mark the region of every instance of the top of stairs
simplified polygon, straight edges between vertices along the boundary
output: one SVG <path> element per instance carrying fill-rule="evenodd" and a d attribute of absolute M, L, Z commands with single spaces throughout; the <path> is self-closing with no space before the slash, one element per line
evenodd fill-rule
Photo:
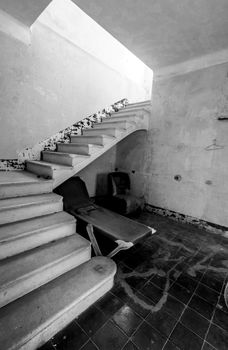
<path fill-rule="evenodd" d="M 121 110 L 123 110 L 132 108 L 137 107 L 146 107 L 151 106 L 151 100 L 147 100 L 143 101 L 134 103 L 130 103 L 126 105 L 126 107 Z"/>

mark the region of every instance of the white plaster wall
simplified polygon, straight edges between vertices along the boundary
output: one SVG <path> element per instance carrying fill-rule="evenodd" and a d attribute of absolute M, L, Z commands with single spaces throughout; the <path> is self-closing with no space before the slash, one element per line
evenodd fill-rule
<path fill-rule="evenodd" d="M 115 170 L 116 160 L 116 146 L 115 146 L 109 150 L 84 169 L 77 174 L 79 176 L 85 181 L 89 195 L 93 197 L 94 195 L 100 196 L 107 195 L 108 192 L 107 175 L 109 172 L 113 172 Z"/>
<path fill-rule="evenodd" d="M 17 158 L 17 152 L 24 148 L 29 147 L 89 115 L 125 97 L 131 99 L 141 94 L 142 90 L 140 86 L 128 78 L 122 73 L 115 70 L 86 52 L 37 21 L 32 28 L 31 45 L 27 46 L 13 38 L 0 32 L 0 45 L 1 49 L 0 72 L 0 159 L 6 159 Z"/>
<path fill-rule="evenodd" d="M 153 74 L 152 70 L 103 28 L 70 0 L 53 0 L 43 13 L 39 16 L 39 22 L 42 23 L 52 29 L 61 36 L 65 38 L 109 67 L 120 73 L 127 78 L 139 86 L 137 95 L 132 96 L 132 102 L 146 100 L 151 98 L 151 93 Z"/>
<path fill-rule="evenodd" d="M 228 122 L 216 121 L 219 115 L 228 115 L 228 64 L 224 64 L 154 83 L 153 89 L 153 110 L 151 118 L 150 130 L 146 136 L 141 133 L 132 135 L 117 147 L 117 167 L 130 171 L 135 169 L 136 173 L 132 175 L 133 189 L 138 194 L 145 194 L 147 202 L 155 206 L 165 208 L 221 225 L 228 226 L 228 183 L 227 179 L 228 169 Z M 225 148 L 207 152 L 206 147 L 213 143 L 213 139 L 216 139 L 218 144 Z M 179 182 L 174 180 L 174 175 L 180 174 L 183 179 Z"/>

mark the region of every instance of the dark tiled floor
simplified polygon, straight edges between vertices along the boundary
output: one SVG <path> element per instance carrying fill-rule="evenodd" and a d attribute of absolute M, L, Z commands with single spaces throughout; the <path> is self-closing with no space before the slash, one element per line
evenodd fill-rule
<path fill-rule="evenodd" d="M 226 269 L 228 258 L 228 240 L 218 235 L 214 235 L 190 225 L 179 224 L 164 217 L 143 213 L 137 220 L 155 228 L 157 233 L 129 250 L 119 254 L 114 258 L 118 267 L 115 284 L 112 290 L 46 344 L 41 350 L 148 350 L 152 349 L 159 350 L 228 350 L 228 310 L 224 301 L 223 293 L 228 273 Z"/>

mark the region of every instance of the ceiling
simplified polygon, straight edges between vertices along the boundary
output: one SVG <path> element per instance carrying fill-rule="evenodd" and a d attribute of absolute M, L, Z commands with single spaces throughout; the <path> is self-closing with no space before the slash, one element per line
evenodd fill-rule
<path fill-rule="evenodd" d="M 6 12 L 27 26 L 31 26 L 33 23 L 41 13 L 48 5 L 51 1 L 52 0 L 0 0 L 0 9 Z"/>
<path fill-rule="evenodd" d="M 173 65 L 216 52 L 228 48 L 228 0 L 71 0 L 109 32 L 145 63 L 154 70 Z M 26 25 L 30 26 L 52 0 L 0 0 L 0 8 Z"/>
<path fill-rule="evenodd" d="M 150 67 L 155 70 L 163 67 L 180 63 L 198 57 L 228 48 L 228 0 L 73 0 L 78 6 L 102 26 Z"/>

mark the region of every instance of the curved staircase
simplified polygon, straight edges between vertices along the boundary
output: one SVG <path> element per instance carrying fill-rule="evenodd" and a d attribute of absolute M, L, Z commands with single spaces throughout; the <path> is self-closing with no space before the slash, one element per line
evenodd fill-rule
<path fill-rule="evenodd" d="M 125 109 L 115 113 L 101 123 L 97 124 L 91 129 L 84 130 L 82 136 L 72 136 L 69 144 L 57 144 L 56 152 L 48 151 L 42 152 L 42 161 L 26 161 L 26 171 L 0 172 L 0 330 L 0 349 L 8 350 L 25 349 L 31 350 L 39 347 L 98 299 L 112 287 L 116 268 L 115 263 L 110 259 L 103 257 L 91 258 L 91 246 L 89 242 L 76 233 L 76 222 L 75 218 L 63 211 L 62 197 L 52 193 L 53 189 L 66 180 L 74 175 L 128 135 L 138 130 L 147 130 L 150 112 L 150 101 L 129 105 Z"/>

